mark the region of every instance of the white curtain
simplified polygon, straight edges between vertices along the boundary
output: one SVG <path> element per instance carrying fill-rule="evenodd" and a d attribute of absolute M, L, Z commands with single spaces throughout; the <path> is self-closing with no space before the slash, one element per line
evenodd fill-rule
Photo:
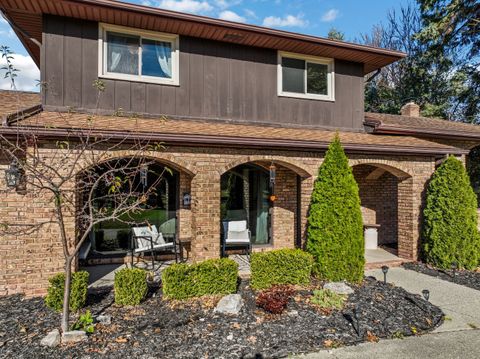
<path fill-rule="evenodd" d="M 121 53 L 120 51 L 116 52 L 114 48 L 112 51 L 111 57 L 111 64 L 110 71 L 114 72 L 116 71 L 121 59 Z"/>
<path fill-rule="evenodd" d="M 171 78 L 172 72 L 172 66 L 171 47 L 169 43 L 165 42 L 156 42 L 155 46 L 158 62 L 164 74 L 169 78 Z"/>

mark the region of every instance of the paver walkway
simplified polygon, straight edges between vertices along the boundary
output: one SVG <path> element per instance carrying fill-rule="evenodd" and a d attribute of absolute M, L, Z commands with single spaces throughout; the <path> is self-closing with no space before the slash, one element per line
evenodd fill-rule
<path fill-rule="evenodd" d="M 436 329 L 434 333 L 416 337 L 409 337 L 402 340 L 382 340 L 378 343 L 365 343 L 357 346 L 347 347 L 331 350 L 326 350 L 298 357 L 303 359 L 346 358 L 371 359 L 383 358 L 387 359 L 406 358 L 440 358 L 444 359 L 457 358 L 467 359 L 480 358 L 480 330 L 474 328 L 480 328 L 480 291 L 402 268 L 391 268 L 387 275 L 387 281 L 403 288 L 412 293 L 421 294 L 423 289 L 428 289 L 430 293 L 430 301 L 441 308 L 445 314 L 447 319 L 442 326 Z M 383 274 L 381 270 L 366 271 L 366 276 L 374 276 L 379 280 L 383 280 Z"/>

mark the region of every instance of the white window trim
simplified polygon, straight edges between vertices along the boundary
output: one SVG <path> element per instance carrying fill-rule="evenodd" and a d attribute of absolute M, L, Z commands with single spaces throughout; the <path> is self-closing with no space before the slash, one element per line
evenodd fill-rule
<path fill-rule="evenodd" d="M 98 49 L 99 54 L 98 59 L 98 74 L 99 78 L 130 81 L 133 82 L 137 82 L 179 86 L 179 36 L 174 34 L 163 33 L 145 30 L 141 30 L 122 26 L 101 23 L 99 24 Z M 141 56 L 142 47 L 139 48 L 139 59 L 140 75 L 132 75 L 107 72 L 107 46 L 106 35 L 107 31 L 116 32 L 122 34 L 139 36 L 146 39 L 168 42 L 172 43 L 172 79 L 149 76 L 141 76 Z"/>
<path fill-rule="evenodd" d="M 334 59 L 317 57 L 293 53 L 278 51 L 277 66 L 277 88 L 278 96 L 285 97 L 328 101 L 335 101 L 335 82 Z M 311 63 L 323 64 L 328 66 L 327 85 L 328 95 L 322 95 L 316 94 L 287 92 L 283 90 L 283 82 L 282 59 L 284 57 L 299 59 Z M 305 71 L 305 86 L 307 86 L 307 71 Z"/>

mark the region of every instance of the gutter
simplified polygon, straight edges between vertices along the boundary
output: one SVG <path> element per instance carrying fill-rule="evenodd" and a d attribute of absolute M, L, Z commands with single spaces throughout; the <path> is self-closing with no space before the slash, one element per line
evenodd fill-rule
<path fill-rule="evenodd" d="M 471 140 L 480 140 L 480 133 L 472 133 L 460 131 L 455 131 L 420 129 L 402 127 L 391 125 L 384 125 L 381 121 L 377 120 L 366 120 L 364 123 L 365 126 L 373 127 L 371 133 L 378 134 L 401 135 L 413 135 L 421 137 L 438 138 L 448 139 Z"/>
<path fill-rule="evenodd" d="M 74 136 L 79 137 L 87 136 L 102 137 L 120 141 L 155 141 L 174 146 L 186 146 L 190 145 L 206 147 L 239 148 L 248 147 L 262 149 L 273 149 L 324 152 L 328 149 L 330 142 L 324 141 L 307 141 L 280 139 L 267 139 L 248 137 L 222 136 L 186 134 L 170 134 L 118 131 L 90 130 L 72 129 L 64 129 L 29 126 L 18 127 L 0 127 L 0 134 L 7 137 L 20 135 L 29 136 L 33 134 L 46 139 L 63 139 Z M 422 155 L 439 156 L 451 154 L 459 155 L 468 154 L 469 151 L 455 148 L 439 148 L 403 146 L 392 146 L 344 143 L 343 147 L 347 152 L 367 154 L 371 153 L 401 155 Z"/>

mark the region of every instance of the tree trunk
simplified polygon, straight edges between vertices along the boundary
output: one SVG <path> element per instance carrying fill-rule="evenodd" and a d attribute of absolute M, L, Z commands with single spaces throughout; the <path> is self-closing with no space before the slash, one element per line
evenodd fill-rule
<path fill-rule="evenodd" d="M 69 331 L 69 318 L 70 310 L 69 306 L 70 302 L 70 292 L 71 284 L 72 268 L 71 270 L 72 258 L 67 256 L 65 266 L 65 275 L 64 292 L 63 309 L 61 321 L 61 329 L 63 333 Z"/>

